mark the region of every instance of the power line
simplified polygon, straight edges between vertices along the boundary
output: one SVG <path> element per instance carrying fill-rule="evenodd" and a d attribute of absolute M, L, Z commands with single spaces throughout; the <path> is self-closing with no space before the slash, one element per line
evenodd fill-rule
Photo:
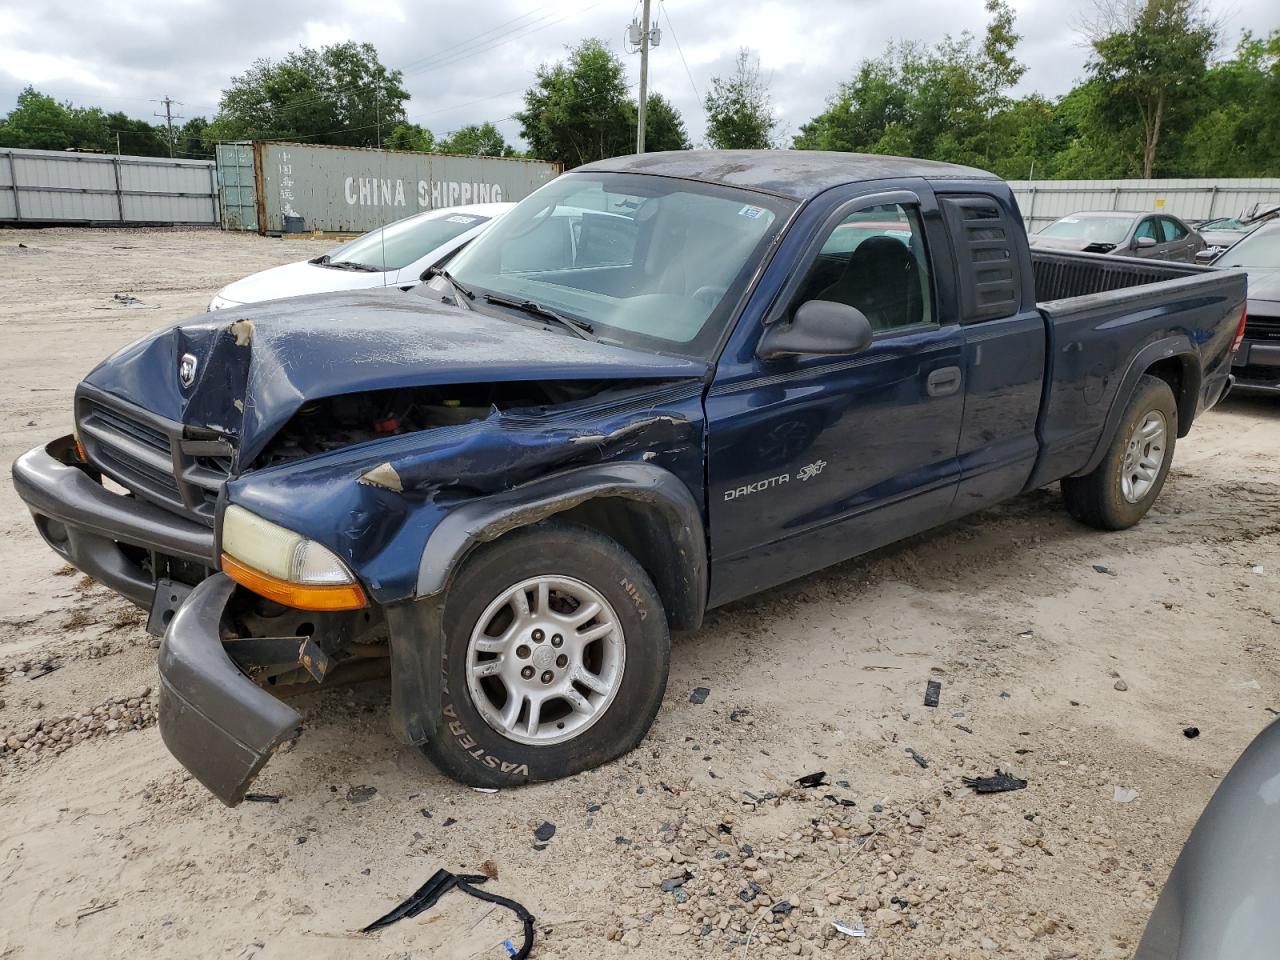
<path fill-rule="evenodd" d="M 660 0 L 660 9 L 667 23 L 681 60 L 692 88 L 699 102 L 701 102 L 702 98 L 682 50 L 680 42 L 666 6 L 665 0 Z"/>

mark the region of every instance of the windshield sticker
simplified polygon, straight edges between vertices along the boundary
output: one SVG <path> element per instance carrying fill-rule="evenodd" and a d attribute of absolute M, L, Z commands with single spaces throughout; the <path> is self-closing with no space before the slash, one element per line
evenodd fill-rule
<path fill-rule="evenodd" d="M 764 208 L 756 206 L 747 205 L 738 210 L 738 215 L 747 217 L 753 219 L 757 219 L 765 212 Z"/>
<path fill-rule="evenodd" d="M 473 223 L 478 218 L 459 215 L 454 215 L 446 218 L 446 222 L 465 224 Z"/>

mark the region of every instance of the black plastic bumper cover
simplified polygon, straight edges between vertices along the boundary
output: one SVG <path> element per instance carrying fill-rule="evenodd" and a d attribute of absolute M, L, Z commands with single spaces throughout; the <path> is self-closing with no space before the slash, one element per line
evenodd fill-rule
<path fill-rule="evenodd" d="M 222 802 L 233 807 L 243 800 L 246 790 L 277 748 L 300 730 L 301 715 L 244 676 L 223 649 L 220 634 L 223 612 L 237 585 L 223 574 L 215 574 L 196 587 L 170 622 L 160 650 L 159 727 L 163 741 L 173 756 Z"/>
<path fill-rule="evenodd" d="M 25 453 L 12 465 L 14 487 L 31 512 L 42 536 L 52 548 L 80 570 L 143 607 L 151 606 L 155 584 L 151 576 L 121 552 L 121 542 L 214 567 L 214 535 L 211 529 L 146 502 L 106 490 L 84 467 L 75 463 L 73 437 L 66 436 Z"/>

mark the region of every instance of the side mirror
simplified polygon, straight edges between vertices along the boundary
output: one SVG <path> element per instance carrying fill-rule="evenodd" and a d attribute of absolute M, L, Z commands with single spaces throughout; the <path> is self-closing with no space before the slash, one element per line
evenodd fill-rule
<path fill-rule="evenodd" d="M 1157 241 L 1153 238 L 1148 236 L 1144 236 L 1136 238 L 1134 246 L 1138 249 L 1144 249 L 1153 247 L 1157 245 Z"/>
<path fill-rule="evenodd" d="M 797 309 L 790 323 L 776 323 L 766 328 L 757 348 L 757 355 L 765 360 L 791 355 L 846 355 L 861 352 L 871 343 L 874 334 L 869 319 L 859 310 L 849 305 L 832 301 L 812 300 L 804 303 Z"/>
<path fill-rule="evenodd" d="M 1212 247 L 1199 250 L 1195 255 L 1195 262 L 1199 264 L 1206 265 L 1212 263 L 1222 251 L 1216 247 Z"/>

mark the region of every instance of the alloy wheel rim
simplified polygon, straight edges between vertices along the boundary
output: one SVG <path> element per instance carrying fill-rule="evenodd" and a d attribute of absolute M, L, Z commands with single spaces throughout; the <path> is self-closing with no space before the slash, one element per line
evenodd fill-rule
<path fill-rule="evenodd" d="M 1163 413 L 1153 409 L 1147 413 L 1134 428 L 1127 440 L 1120 475 L 1121 493 L 1128 503 L 1138 503 L 1147 496 L 1156 483 L 1166 455 L 1167 422 Z"/>
<path fill-rule="evenodd" d="M 507 588 L 486 607 L 471 632 L 466 655 L 466 677 L 472 702 L 488 726 L 507 739 L 527 745 L 547 746 L 571 740 L 589 729 L 610 707 L 619 689 L 625 665 L 625 645 L 622 629 L 614 608 L 598 590 L 577 579 L 561 576 L 532 577 Z"/>

